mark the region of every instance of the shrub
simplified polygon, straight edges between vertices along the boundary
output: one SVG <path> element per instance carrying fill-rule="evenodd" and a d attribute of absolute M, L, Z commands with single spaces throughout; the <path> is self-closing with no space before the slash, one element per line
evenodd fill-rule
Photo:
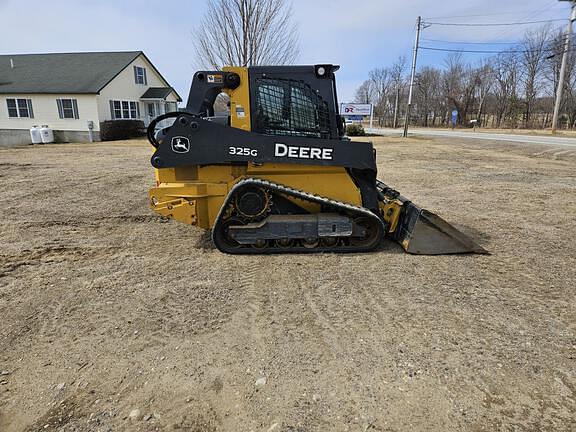
<path fill-rule="evenodd" d="M 353 123 L 346 126 L 346 135 L 349 136 L 365 136 L 365 131 L 362 125 L 357 123 Z"/>
<path fill-rule="evenodd" d="M 100 137 L 102 141 L 107 141 L 120 140 L 138 137 L 145 135 L 145 127 L 143 121 L 139 120 L 113 120 L 100 123 Z"/>

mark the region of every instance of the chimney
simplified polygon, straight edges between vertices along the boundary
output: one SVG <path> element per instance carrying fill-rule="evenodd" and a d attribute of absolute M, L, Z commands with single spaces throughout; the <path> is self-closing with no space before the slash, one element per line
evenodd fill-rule
<path fill-rule="evenodd" d="M 12 58 L 10 58 L 10 65 L 11 69 L 14 69 L 14 62 Z"/>

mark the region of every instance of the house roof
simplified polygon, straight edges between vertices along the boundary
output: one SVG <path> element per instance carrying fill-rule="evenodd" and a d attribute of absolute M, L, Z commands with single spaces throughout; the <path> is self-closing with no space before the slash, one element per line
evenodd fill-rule
<path fill-rule="evenodd" d="M 141 99 L 164 99 L 174 90 L 170 87 L 151 87 L 146 90 L 146 91 L 141 97 Z"/>
<path fill-rule="evenodd" d="M 60 93 L 79 94 L 96 94 L 129 65 L 142 54 L 158 74 L 164 79 L 142 51 L 130 51 L 126 52 L 101 52 L 30 54 L 0 55 L 0 94 L 29 93 L 41 93 L 56 94 Z M 176 92 L 177 99 L 181 99 Z"/>

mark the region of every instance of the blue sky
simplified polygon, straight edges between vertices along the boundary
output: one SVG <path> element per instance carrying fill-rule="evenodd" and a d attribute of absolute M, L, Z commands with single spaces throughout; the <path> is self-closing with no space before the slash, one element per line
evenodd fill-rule
<path fill-rule="evenodd" d="M 0 54 L 25 53 L 125 50 L 143 50 L 181 95 L 186 100 L 192 74 L 197 68 L 191 33 L 205 10 L 205 0 L 172 1 L 134 0 L 49 0 L 0 0 Z M 298 64 L 333 63 L 343 66 L 337 75 L 340 99 L 345 102 L 353 97 L 355 88 L 365 79 L 370 68 L 390 65 L 400 54 L 410 57 L 416 17 L 421 15 L 430 21 L 471 23 L 533 21 L 568 17 L 569 3 L 555 0 L 450 0 L 406 0 L 398 1 L 376 0 L 293 0 L 294 19 L 299 28 L 301 51 Z M 527 27 L 463 27 L 432 26 L 423 32 L 423 38 L 436 40 L 498 42 L 519 40 Z M 445 54 L 423 51 L 418 65 L 441 65 Z M 504 45 L 470 46 L 426 42 L 426 44 L 451 48 L 486 49 L 501 49 Z M 480 58 L 477 54 L 470 54 L 470 60 Z M 556 21 L 552 26 L 557 27 L 565 23 Z"/>

